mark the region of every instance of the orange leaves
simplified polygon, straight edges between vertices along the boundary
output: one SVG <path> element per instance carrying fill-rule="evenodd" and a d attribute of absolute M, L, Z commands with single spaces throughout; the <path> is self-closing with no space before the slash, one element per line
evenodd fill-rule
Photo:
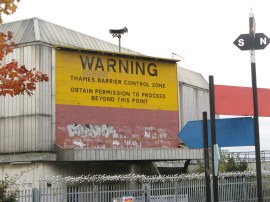
<path fill-rule="evenodd" d="M 18 67 L 18 63 L 13 59 L 10 63 L 4 66 L 0 67 L 0 96 L 5 96 L 7 95 L 14 96 L 22 94 L 32 95 L 34 90 L 36 89 L 36 84 L 39 82 L 48 81 L 48 76 L 39 71 L 35 69 L 29 70 L 24 66 Z M 11 31 L 6 34 L 0 32 L 0 61 L 2 61 L 4 56 L 13 51 L 15 44 L 12 40 L 12 35 Z M 0 0 L 0 24 L 2 24 L 2 14 L 10 15 L 16 11 L 17 7 L 16 3 L 17 3 L 21 0 Z"/>
<path fill-rule="evenodd" d="M 12 33 L 10 32 L 9 32 L 6 34 L 5 34 L 1 32 L 0 33 L 0 60 L 2 60 L 4 56 L 13 51 L 12 45 L 13 46 L 15 46 L 15 44 L 12 40 L 11 42 L 12 37 Z"/>
<path fill-rule="evenodd" d="M 0 0 L 0 24 L 2 24 L 2 13 L 6 14 L 7 15 L 14 14 L 12 13 L 16 12 L 17 8 L 16 1 L 18 4 L 20 0 Z"/>
<path fill-rule="evenodd" d="M 14 60 L 13 60 L 8 64 L 2 67 L 0 67 L 0 96 L 6 96 L 7 94 L 11 96 L 14 96 L 22 94 L 32 95 L 34 90 L 36 89 L 36 83 L 46 81 L 48 81 L 48 76 L 34 69 L 32 70 L 27 70 L 24 66 L 18 67 L 18 63 Z"/>

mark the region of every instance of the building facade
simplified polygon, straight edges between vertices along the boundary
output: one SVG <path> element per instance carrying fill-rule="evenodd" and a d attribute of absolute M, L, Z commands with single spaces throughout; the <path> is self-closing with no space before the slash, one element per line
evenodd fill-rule
<path fill-rule="evenodd" d="M 129 173 L 158 174 L 154 161 L 170 161 L 202 158 L 202 151 L 179 148 L 180 141 L 177 134 L 187 121 L 201 119 L 201 111 L 209 111 L 207 83 L 200 74 L 181 68 L 177 68 L 177 60 L 152 57 L 124 48 L 118 54 L 118 46 L 106 42 L 37 18 L 33 18 L 1 25 L 0 32 L 10 31 L 14 33 L 14 41 L 18 45 L 11 54 L 4 58 L 2 65 L 6 64 L 12 59 L 18 60 L 19 64 L 31 68 L 36 68 L 49 76 L 49 82 L 39 84 L 33 96 L 0 97 L 0 157 L 2 178 L 6 172 L 9 176 L 26 169 L 24 177 L 33 181 L 36 187 L 36 180 L 49 175 L 68 175 Z"/>

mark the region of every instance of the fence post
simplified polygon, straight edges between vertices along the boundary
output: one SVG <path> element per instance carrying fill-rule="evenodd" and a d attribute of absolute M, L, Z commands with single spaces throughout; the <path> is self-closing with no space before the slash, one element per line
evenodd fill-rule
<path fill-rule="evenodd" d="M 179 189 L 178 191 L 177 181 L 174 182 L 175 190 L 175 201 L 177 202 L 178 197 L 178 193 Z"/>
<path fill-rule="evenodd" d="M 243 187 L 242 185 L 243 189 L 243 194 L 245 201 L 247 198 L 247 187 L 246 178 L 244 175 L 243 180 Z"/>
<path fill-rule="evenodd" d="M 147 184 L 143 184 L 142 186 L 142 190 L 143 196 L 142 195 L 143 202 L 150 202 L 151 194 L 150 189 L 150 185 L 148 182 Z"/>
<path fill-rule="evenodd" d="M 94 185 L 94 198 L 93 196 L 94 201 L 99 201 L 99 194 L 98 189 L 98 185 Z"/>
<path fill-rule="evenodd" d="M 39 198 L 40 200 L 39 191 L 37 188 L 33 188 L 32 191 L 33 202 L 38 202 L 40 201 Z"/>

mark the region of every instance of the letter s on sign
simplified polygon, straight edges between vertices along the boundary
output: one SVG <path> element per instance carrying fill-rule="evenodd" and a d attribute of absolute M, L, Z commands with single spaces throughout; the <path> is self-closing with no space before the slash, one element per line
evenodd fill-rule
<path fill-rule="evenodd" d="M 244 39 L 239 39 L 238 42 L 239 47 L 240 46 L 244 46 Z"/>

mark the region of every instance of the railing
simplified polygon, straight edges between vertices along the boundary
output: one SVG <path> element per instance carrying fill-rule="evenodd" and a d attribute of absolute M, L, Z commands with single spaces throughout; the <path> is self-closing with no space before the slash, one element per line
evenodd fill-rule
<path fill-rule="evenodd" d="M 23 202 L 60 202 L 64 201 L 71 202 L 120 202 L 122 197 L 132 197 L 132 202 L 146 201 L 155 202 L 159 201 L 166 202 L 173 202 L 177 201 L 188 202 L 205 202 L 206 198 L 205 191 L 205 183 L 204 174 L 197 175 L 164 176 L 136 176 L 132 175 L 128 176 L 105 176 L 95 177 L 89 176 L 78 179 L 72 178 L 72 181 L 62 180 L 52 182 L 48 188 L 46 183 L 41 182 L 40 189 L 24 190 L 19 193 L 18 197 L 18 201 Z M 233 173 L 221 174 L 219 177 L 219 201 L 222 202 L 228 201 L 233 202 L 257 201 L 257 190 L 256 173 L 252 172 L 247 172 L 243 173 Z M 262 175 L 264 201 L 270 201 L 270 172 L 265 172 Z"/>
<path fill-rule="evenodd" d="M 229 155 L 229 156 L 234 158 L 236 162 L 237 161 L 252 162 L 254 162 L 256 161 L 256 158 L 255 151 L 249 151 L 247 152 L 227 152 L 225 153 Z M 266 151 L 261 151 L 260 155 L 261 157 L 261 162 L 269 162 L 270 160 L 270 150 L 264 150 Z"/>

